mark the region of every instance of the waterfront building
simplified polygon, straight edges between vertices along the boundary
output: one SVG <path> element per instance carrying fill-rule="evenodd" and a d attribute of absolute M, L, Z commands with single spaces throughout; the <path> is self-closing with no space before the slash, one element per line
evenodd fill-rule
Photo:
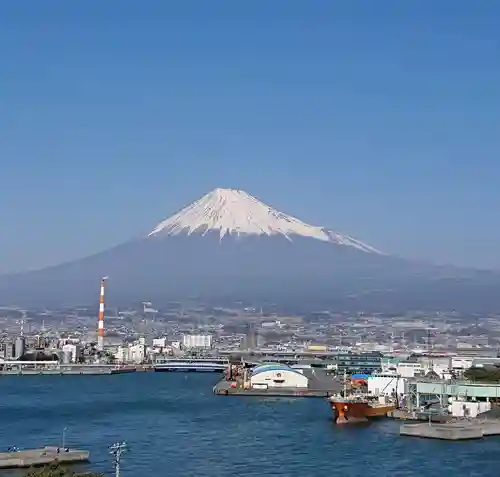
<path fill-rule="evenodd" d="M 259 366 L 253 369 L 250 378 L 250 386 L 256 389 L 279 388 L 308 388 L 308 378 L 300 371 L 302 370 L 293 369 L 287 366 L 273 363 Z"/>

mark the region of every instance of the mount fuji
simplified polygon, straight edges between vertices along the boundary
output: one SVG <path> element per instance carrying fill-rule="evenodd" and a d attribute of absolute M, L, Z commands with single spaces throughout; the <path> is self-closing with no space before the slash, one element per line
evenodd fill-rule
<path fill-rule="evenodd" d="M 40 270 L 1 277 L 0 282 L 0 302 L 49 304 L 64 303 L 69 304 L 95 301 L 96 290 L 101 276 L 109 276 L 107 296 L 118 303 L 151 300 L 157 302 L 194 297 L 217 300 L 271 301 L 277 303 L 310 303 L 315 308 L 333 303 L 338 307 L 359 309 L 387 307 L 388 303 L 395 307 L 425 308 L 422 304 L 447 308 L 455 294 L 461 301 L 480 285 L 482 293 L 491 283 L 490 274 L 410 262 L 390 255 L 356 239 L 325 227 L 310 225 L 269 206 L 242 190 L 218 188 L 212 191 L 155 226 L 149 233 L 92 256 Z M 495 275 L 495 286 L 500 284 Z"/>
<path fill-rule="evenodd" d="M 353 238 L 324 228 L 307 224 L 294 217 L 284 214 L 269 206 L 242 190 L 224 189 L 219 188 L 212 191 L 174 215 L 161 222 L 149 233 L 148 237 L 163 237 L 181 235 L 197 235 L 206 236 L 212 234 L 217 234 L 221 243 L 225 238 L 236 237 L 240 238 L 249 237 L 281 237 L 292 243 L 294 238 L 308 238 L 343 246 L 351 247 L 361 251 L 378 254 L 383 253 L 376 249 Z"/>

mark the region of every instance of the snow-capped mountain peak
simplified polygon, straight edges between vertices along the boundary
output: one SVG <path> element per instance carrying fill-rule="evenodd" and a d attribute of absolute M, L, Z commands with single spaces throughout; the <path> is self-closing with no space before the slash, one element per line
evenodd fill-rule
<path fill-rule="evenodd" d="M 217 188 L 186 207 L 176 214 L 161 222 L 150 232 L 148 236 L 188 234 L 199 233 L 203 235 L 211 231 L 218 231 L 221 240 L 227 235 L 282 235 L 292 242 L 294 236 L 299 236 L 312 238 L 341 245 L 349 246 L 367 252 L 380 254 L 381 252 L 372 247 L 340 233 L 331 231 L 324 228 L 307 224 L 294 217 L 284 214 L 269 206 L 242 190 Z"/>

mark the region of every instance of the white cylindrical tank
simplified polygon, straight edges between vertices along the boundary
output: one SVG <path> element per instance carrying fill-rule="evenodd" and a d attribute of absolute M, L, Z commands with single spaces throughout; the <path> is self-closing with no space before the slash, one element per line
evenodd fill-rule
<path fill-rule="evenodd" d="M 70 364 L 72 360 L 72 352 L 69 350 L 64 350 L 62 353 L 62 358 L 63 364 Z"/>

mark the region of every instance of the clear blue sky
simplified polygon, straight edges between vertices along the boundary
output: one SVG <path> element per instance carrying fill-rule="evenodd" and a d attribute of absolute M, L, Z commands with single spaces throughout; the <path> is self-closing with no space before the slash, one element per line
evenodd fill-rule
<path fill-rule="evenodd" d="M 500 2 L 460 0 L 378 1 L 287 0 L 225 1 L 47 0 L 5 1 L 0 6 L 0 272 L 37 267 L 92 253 L 145 232 L 180 207 L 215 187 L 238 187 L 303 220 L 336 228 L 389 252 L 413 258 L 485 267 L 500 267 L 500 52 Z"/>

